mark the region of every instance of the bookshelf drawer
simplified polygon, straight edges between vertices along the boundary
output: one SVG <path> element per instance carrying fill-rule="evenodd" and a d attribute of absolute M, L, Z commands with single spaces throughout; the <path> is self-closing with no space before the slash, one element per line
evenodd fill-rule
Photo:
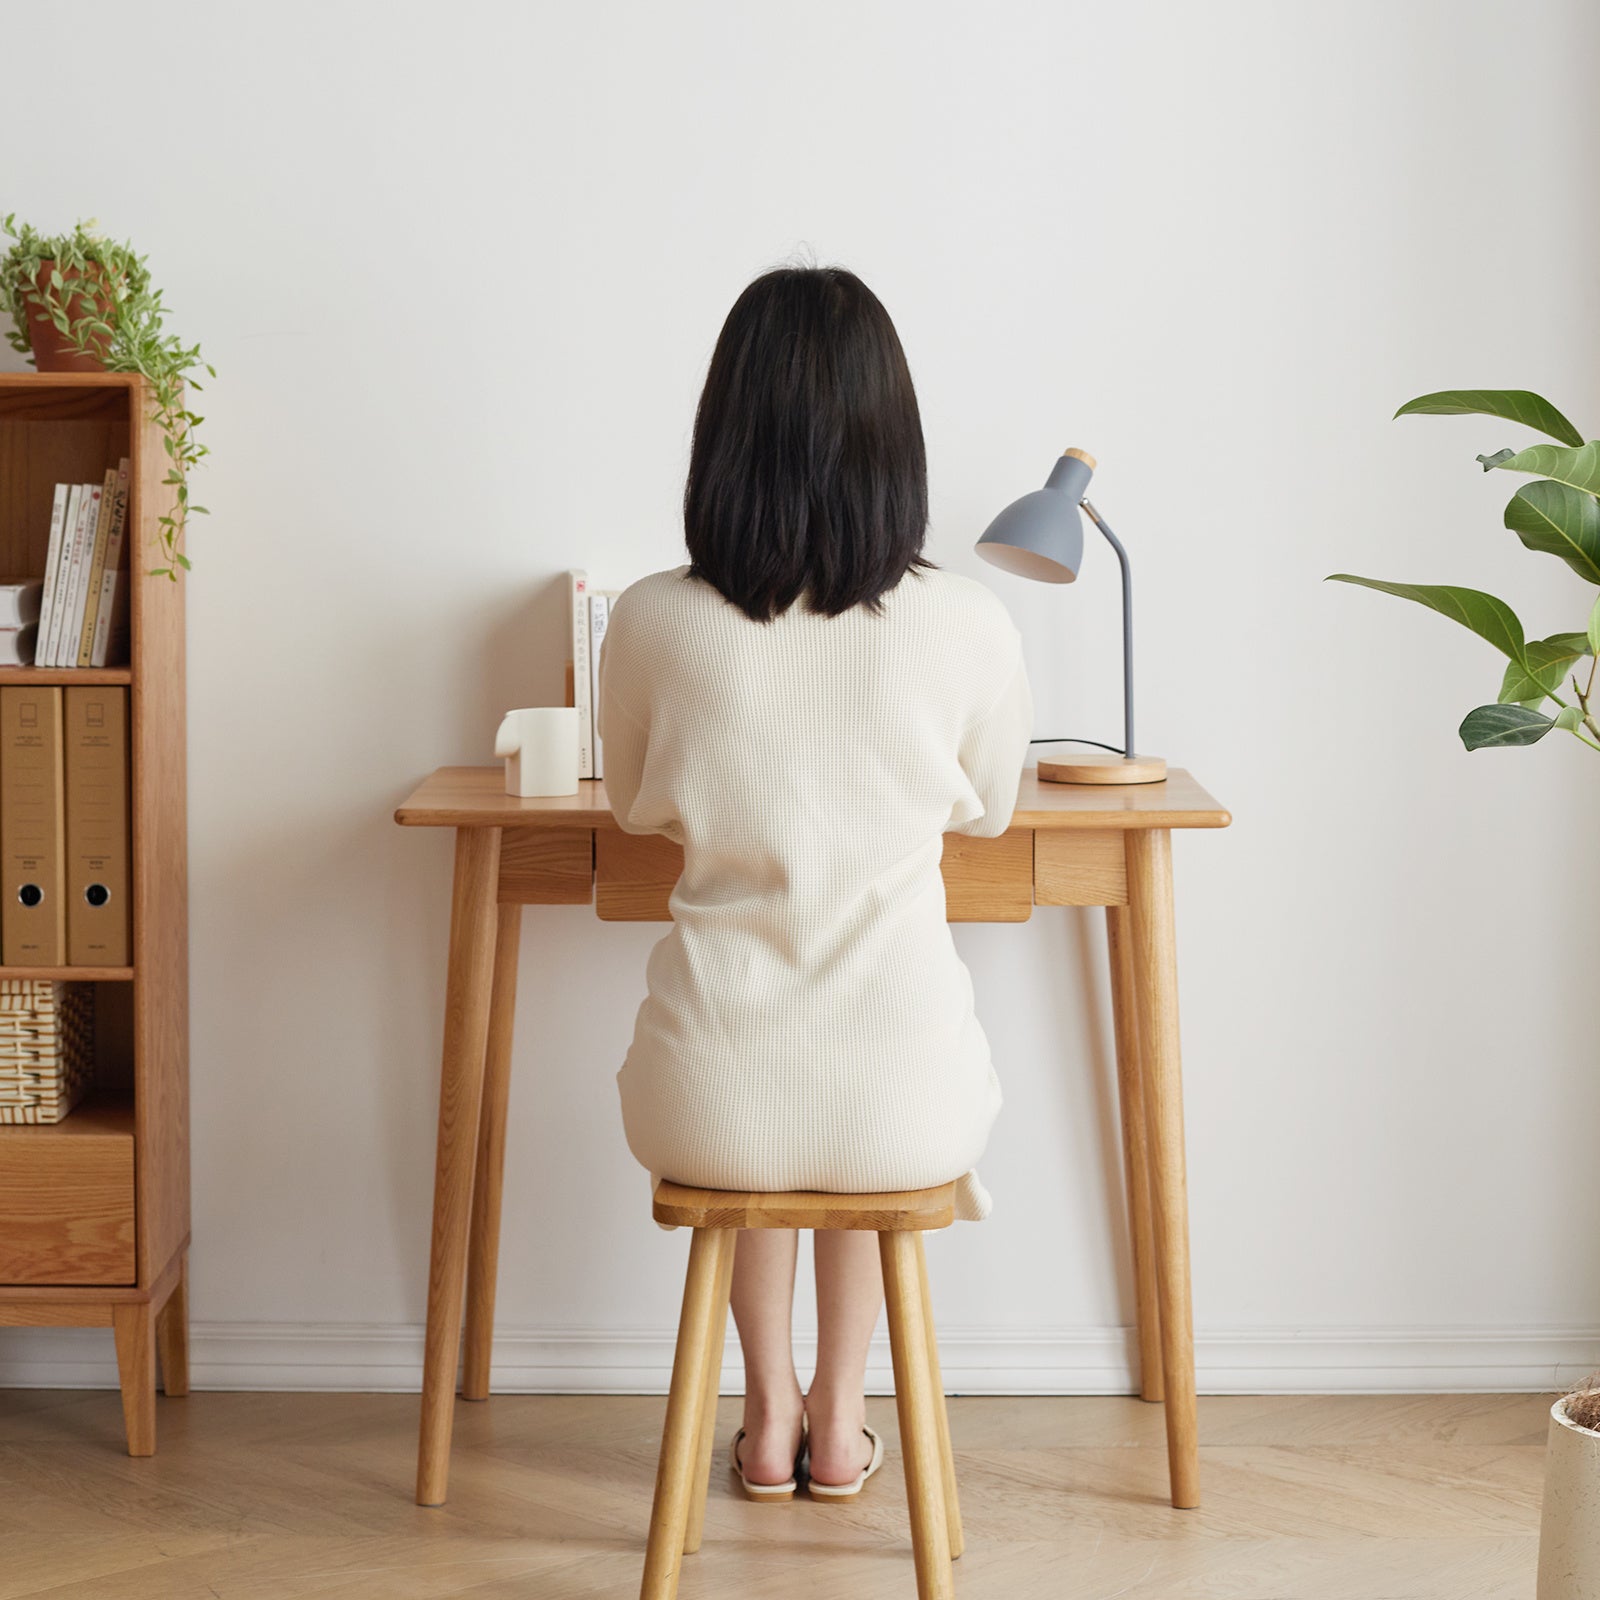
<path fill-rule="evenodd" d="M 90 1106 L 76 1110 L 55 1126 L 0 1126 L 0 1283 L 19 1285 L 116 1285 L 136 1282 L 133 1119 L 131 1109 Z"/>

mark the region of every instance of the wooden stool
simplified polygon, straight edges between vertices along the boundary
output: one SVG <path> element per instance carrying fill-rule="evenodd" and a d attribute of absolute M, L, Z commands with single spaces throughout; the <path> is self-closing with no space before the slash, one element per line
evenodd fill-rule
<path fill-rule="evenodd" d="M 942 1387 L 921 1232 L 948 1227 L 954 1220 L 954 1183 L 918 1191 L 879 1194 L 757 1193 L 692 1189 L 662 1180 L 654 1191 L 654 1219 L 693 1230 L 650 1526 L 640 1600 L 673 1600 L 683 1557 L 700 1546 L 708 1490 L 737 1231 L 755 1228 L 860 1230 L 878 1233 L 919 1600 L 953 1600 L 951 1564 L 963 1545 L 947 1411 Z"/>

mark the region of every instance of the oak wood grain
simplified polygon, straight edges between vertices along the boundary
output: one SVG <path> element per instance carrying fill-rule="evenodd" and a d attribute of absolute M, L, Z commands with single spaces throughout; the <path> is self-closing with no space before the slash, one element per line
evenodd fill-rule
<path fill-rule="evenodd" d="M 652 1214 L 657 1222 L 697 1228 L 795 1228 L 882 1231 L 934 1230 L 949 1226 L 954 1222 L 955 1182 L 915 1191 L 859 1194 L 794 1191 L 757 1193 L 691 1188 L 664 1179 L 655 1185 Z"/>
<path fill-rule="evenodd" d="M 1081 786 L 1041 783 L 1034 768 L 1023 771 L 1012 826 L 1017 829 L 1068 829 L 1215 828 L 1229 825 L 1231 816 L 1183 769 L 1171 769 L 1165 782 L 1130 786 Z M 503 765 L 442 767 L 423 780 L 395 810 L 395 822 L 408 826 L 593 828 L 621 831 L 611 811 L 603 780 L 580 780 L 577 795 L 521 798 L 505 794 Z"/>
<path fill-rule="evenodd" d="M 131 1106 L 88 1102 L 56 1125 L 0 1127 L 0 1281 L 8 1285 L 132 1285 L 137 1279 L 134 1116 Z"/>

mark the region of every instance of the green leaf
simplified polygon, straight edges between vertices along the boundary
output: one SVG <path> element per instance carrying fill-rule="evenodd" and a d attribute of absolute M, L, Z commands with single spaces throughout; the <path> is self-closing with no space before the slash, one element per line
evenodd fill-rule
<path fill-rule="evenodd" d="M 1539 444 L 1527 448 L 1492 464 L 1505 470 L 1531 473 L 1554 480 L 1590 494 L 1600 493 L 1600 442 L 1592 441 L 1575 448 Z"/>
<path fill-rule="evenodd" d="M 1483 471 L 1487 472 L 1503 464 L 1513 458 L 1516 452 L 1509 448 L 1504 448 L 1492 454 L 1478 454 L 1475 458 L 1482 466 Z"/>
<path fill-rule="evenodd" d="M 1598 597 L 1589 617 L 1587 627 L 1587 637 L 1591 652 L 1600 656 L 1600 597 Z"/>
<path fill-rule="evenodd" d="M 1581 707 L 1576 705 L 1570 705 L 1561 709 L 1554 719 L 1553 725 L 1556 730 L 1575 732 L 1582 722 L 1583 713 Z"/>
<path fill-rule="evenodd" d="M 1514 705 L 1487 705 L 1476 708 L 1467 714 L 1458 731 L 1468 751 L 1484 748 L 1531 745 L 1543 737 L 1555 724 L 1554 720 L 1523 707 Z"/>
<path fill-rule="evenodd" d="M 1524 662 L 1510 661 L 1507 666 L 1498 698 L 1500 703 L 1514 703 L 1536 707 L 1559 686 L 1571 663 L 1589 653 L 1588 638 L 1583 634 L 1569 633 L 1526 643 Z"/>
<path fill-rule="evenodd" d="M 1396 417 L 1409 414 L 1483 414 L 1525 424 L 1566 444 L 1575 446 L 1583 443 L 1583 437 L 1561 412 L 1536 393 L 1522 390 L 1447 390 L 1424 395 L 1406 403 L 1395 413 Z"/>
<path fill-rule="evenodd" d="M 1332 574 L 1329 580 L 1357 584 L 1414 601 L 1455 620 L 1479 635 L 1517 664 L 1528 667 L 1523 629 L 1520 621 L 1508 605 L 1487 593 L 1456 586 L 1395 583 L 1344 574 Z"/>
<path fill-rule="evenodd" d="M 1545 479 L 1523 486 L 1505 508 L 1504 523 L 1530 550 L 1558 555 L 1587 582 L 1600 584 L 1600 503 L 1594 496 L 1561 482 Z"/>

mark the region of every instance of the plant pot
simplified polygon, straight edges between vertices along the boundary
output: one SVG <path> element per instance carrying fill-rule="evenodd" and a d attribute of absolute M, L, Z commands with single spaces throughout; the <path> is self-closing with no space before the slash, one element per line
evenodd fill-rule
<path fill-rule="evenodd" d="M 1577 1425 L 1567 1417 L 1564 1397 L 1552 1406 L 1546 1463 L 1536 1600 L 1600 1600 L 1600 1432 Z"/>
<path fill-rule="evenodd" d="M 29 302 L 29 333 L 36 369 L 41 372 L 100 372 L 105 370 L 104 361 L 91 353 L 80 353 L 42 310 Z M 69 319 L 97 309 L 102 319 L 110 321 L 111 302 L 104 290 L 104 270 L 94 263 L 93 280 L 96 286 L 94 294 L 76 293 L 66 302 Z M 33 282 L 33 288 L 42 294 L 47 287 L 56 264 L 48 260 L 41 263 Z M 67 284 L 84 281 L 84 274 L 70 268 L 65 275 Z"/>

